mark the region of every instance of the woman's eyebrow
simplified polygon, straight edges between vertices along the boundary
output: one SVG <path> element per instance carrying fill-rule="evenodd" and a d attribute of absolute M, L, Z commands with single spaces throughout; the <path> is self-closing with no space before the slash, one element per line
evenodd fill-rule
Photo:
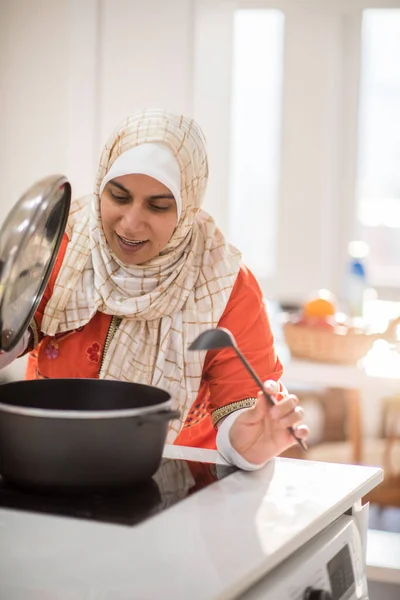
<path fill-rule="evenodd" d="M 108 183 L 110 184 L 117 187 L 118 188 L 122 191 L 129 195 L 130 195 L 130 193 L 128 189 L 126 188 L 121 184 L 115 181 L 112 180 Z"/>

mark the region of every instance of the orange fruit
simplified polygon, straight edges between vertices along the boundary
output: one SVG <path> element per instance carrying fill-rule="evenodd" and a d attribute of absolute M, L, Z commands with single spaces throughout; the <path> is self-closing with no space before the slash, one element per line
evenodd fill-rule
<path fill-rule="evenodd" d="M 312 317 L 323 318 L 327 317 L 334 316 L 336 312 L 336 300 L 333 294 L 327 290 L 319 290 L 317 295 L 306 302 L 303 307 L 303 314 L 308 317 Z"/>

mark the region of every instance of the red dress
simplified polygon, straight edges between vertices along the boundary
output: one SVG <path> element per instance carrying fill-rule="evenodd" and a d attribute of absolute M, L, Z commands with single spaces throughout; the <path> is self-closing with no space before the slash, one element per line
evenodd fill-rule
<path fill-rule="evenodd" d="M 229 412 L 240 407 L 234 403 L 257 395 L 258 388 L 238 359 L 233 350 L 227 349 L 216 351 L 210 351 L 206 354 L 198 396 L 188 414 L 184 425 L 174 444 L 206 448 L 216 448 L 216 432 L 211 416 L 222 407 Z M 284 371 L 275 351 L 273 337 L 266 311 L 261 290 L 254 276 L 246 267 L 242 266 L 218 326 L 229 329 L 234 336 L 239 347 L 262 380 L 272 379 L 278 381 Z M 71 332 L 62 333 L 53 337 L 45 336 L 29 355 L 26 375 L 26 379 L 52 378 L 98 378 L 101 364 L 104 347 L 112 316 L 98 312 L 87 325 Z M 45 293 L 36 313 L 35 320 L 40 331 L 45 306 L 51 296 L 56 278 L 64 257 L 68 240 L 65 236 L 51 277 Z"/>

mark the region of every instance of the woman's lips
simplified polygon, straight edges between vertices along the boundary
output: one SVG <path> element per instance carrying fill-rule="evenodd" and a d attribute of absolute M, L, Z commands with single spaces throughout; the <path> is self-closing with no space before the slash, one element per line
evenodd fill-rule
<path fill-rule="evenodd" d="M 140 251 L 145 245 L 148 241 L 149 240 L 137 241 L 135 239 L 134 243 L 133 240 L 129 242 L 125 241 L 126 238 L 122 238 L 120 235 L 116 234 L 118 243 L 123 252 L 130 253 L 135 253 Z"/>

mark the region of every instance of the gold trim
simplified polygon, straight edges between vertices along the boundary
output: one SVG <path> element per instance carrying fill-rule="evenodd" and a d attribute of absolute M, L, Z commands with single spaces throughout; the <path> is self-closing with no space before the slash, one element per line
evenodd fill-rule
<path fill-rule="evenodd" d="M 32 336 L 33 345 L 32 350 L 39 344 L 39 332 L 37 324 L 34 318 L 33 317 L 29 325 L 29 329 L 31 330 Z"/>
<path fill-rule="evenodd" d="M 113 315 L 110 323 L 105 342 L 101 359 L 99 373 L 100 373 L 103 366 L 106 354 L 107 353 L 112 340 L 123 318 Z"/>
<path fill-rule="evenodd" d="M 215 427 L 218 422 L 223 418 L 234 412 L 243 408 L 250 408 L 254 406 L 257 402 L 257 398 L 251 397 L 253 398 L 246 398 L 232 403 L 219 408 L 213 411 L 211 415 L 213 426 Z"/>

